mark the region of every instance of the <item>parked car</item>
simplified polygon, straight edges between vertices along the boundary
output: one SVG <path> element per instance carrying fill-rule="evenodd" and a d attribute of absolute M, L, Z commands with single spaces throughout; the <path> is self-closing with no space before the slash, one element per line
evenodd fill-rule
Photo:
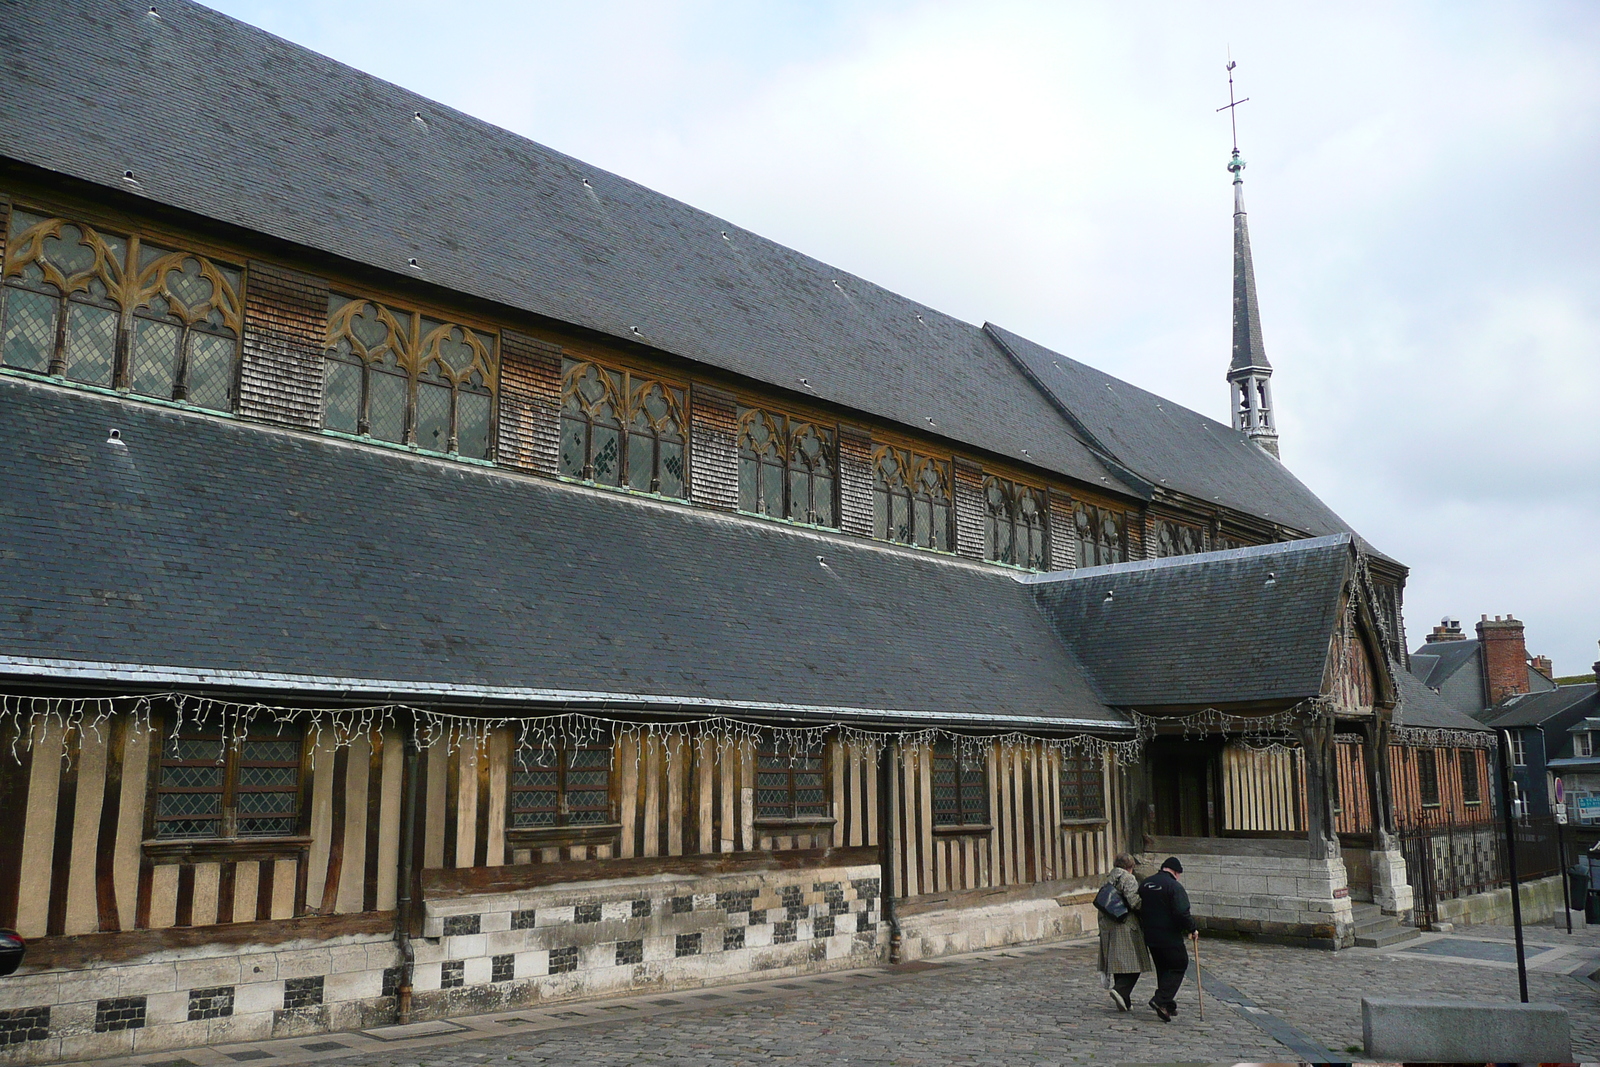
<path fill-rule="evenodd" d="M 16 971 L 22 962 L 26 951 L 25 941 L 13 930 L 0 930 L 0 977 L 9 975 Z"/>

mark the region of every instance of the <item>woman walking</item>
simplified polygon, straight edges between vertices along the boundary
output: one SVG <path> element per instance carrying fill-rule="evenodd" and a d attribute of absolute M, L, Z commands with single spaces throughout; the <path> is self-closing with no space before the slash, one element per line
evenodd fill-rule
<path fill-rule="evenodd" d="M 1127 905 L 1127 915 L 1119 922 L 1102 910 L 1098 911 L 1099 929 L 1099 950 L 1098 971 L 1111 977 L 1109 994 L 1119 1011 L 1128 1012 L 1132 993 L 1141 973 L 1153 971 L 1153 964 L 1143 936 L 1138 914 L 1141 904 L 1138 882 L 1133 873 L 1134 858 L 1123 852 L 1115 857 L 1113 870 L 1107 876 L 1105 884 L 1113 887 Z"/>

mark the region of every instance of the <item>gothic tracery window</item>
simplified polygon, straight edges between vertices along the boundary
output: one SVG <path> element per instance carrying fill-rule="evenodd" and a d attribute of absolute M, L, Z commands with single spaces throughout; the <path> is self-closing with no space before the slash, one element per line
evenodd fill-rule
<path fill-rule="evenodd" d="M 831 429 L 798 419 L 753 408 L 740 408 L 738 417 L 739 485 L 740 510 L 822 526 L 836 526 L 835 491 L 835 435 Z"/>
<path fill-rule="evenodd" d="M 921 547 L 949 551 L 952 547 L 951 471 L 949 462 L 890 446 L 879 446 L 874 453 L 874 494 L 875 534 L 878 538 Z"/>
<path fill-rule="evenodd" d="M 1080 568 L 1120 563 L 1126 559 L 1125 533 L 1126 521 L 1124 513 L 1079 502 L 1074 506 L 1074 519 L 1078 548 L 1077 564 Z"/>
<path fill-rule="evenodd" d="M 497 369 L 493 335 L 368 300 L 334 295 L 330 299 L 323 400 L 323 424 L 326 429 L 478 459 L 489 459 Z"/>
<path fill-rule="evenodd" d="M 993 476 L 984 479 L 985 505 L 985 559 L 1038 570 L 1048 569 L 1048 508 L 1044 491 Z"/>
<path fill-rule="evenodd" d="M 179 401 L 214 410 L 231 410 L 235 400 L 241 318 L 242 271 L 199 255 L 146 242 L 137 234 L 105 234 L 86 224 L 13 209 L 10 219 L 0 321 L 0 362 L 9 367 L 156 398 Z"/>
<path fill-rule="evenodd" d="M 1156 523 L 1156 546 L 1158 559 L 1204 552 L 1202 530 L 1185 524 L 1167 520 L 1161 520 Z"/>
<path fill-rule="evenodd" d="M 592 362 L 564 359 L 563 366 L 560 473 L 568 477 L 677 498 L 686 497 L 687 473 L 685 395 L 681 388 Z"/>

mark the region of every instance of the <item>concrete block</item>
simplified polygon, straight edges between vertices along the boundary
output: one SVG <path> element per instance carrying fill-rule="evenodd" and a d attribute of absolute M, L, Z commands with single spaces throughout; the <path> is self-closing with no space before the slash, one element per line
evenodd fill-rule
<path fill-rule="evenodd" d="M 88 972 L 85 976 L 92 987 L 86 996 L 68 995 L 68 979 L 79 976 L 62 975 L 63 999 L 93 999 L 116 996 L 126 997 L 176 991 L 177 987 L 175 966 L 172 962 L 120 968 L 114 971 L 102 970 Z"/>
<path fill-rule="evenodd" d="M 210 1020 L 204 1042 L 209 1045 L 225 1044 L 269 1039 L 272 1035 L 274 1015 L 271 1011 L 239 1014 L 237 1010 L 233 1016 Z"/>
<path fill-rule="evenodd" d="M 492 974 L 492 967 L 490 958 L 486 956 L 477 956 L 465 959 L 463 976 L 466 986 L 490 985 Z"/>
<path fill-rule="evenodd" d="M 545 976 L 548 972 L 548 950 L 539 949 L 515 953 L 515 972 L 519 978 Z"/>
<path fill-rule="evenodd" d="M 330 973 L 330 955 L 327 949 L 286 951 L 278 955 L 278 977 L 282 979 L 323 975 Z"/>
<path fill-rule="evenodd" d="M 1558 1005 L 1493 1002 L 1453 1002 L 1362 998 L 1362 1012 L 1365 1055 L 1374 1059 L 1419 1062 L 1573 1062 L 1568 1011 Z"/>
<path fill-rule="evenodd" d="M 265 1012 L 269 1013 L 282 1008 L 284 991 L 284 983 L 280 981 L 243 984 L 236 987 L 234 1010 L 237 1015 L 244 1015 Z"/>
<path fill-rule="evenodd" d="M 30 974 L 13 974 L 0 983 L 0 1010 L 50 1005 L 61 1001 L 60 991 L 62 974 L 53 970 Z"/>
<path fill-rule="evenodd" d="M 147 997 L 146 1008 L 146 1026 L 187 1022 L 189 994 L 185 991 L 154 994 Z"/>
<path fill-rule="evenodd" d="M 330 974 L 365 970 L 369 967 L 367 949 L 363 943 L 353 945 L 331 946 L 329 950 Z"/>
<path fill-rule="evenodd" d="M 277 979 L 277 958 L 275 953 L 262 952 L 242 955 L 238 957 L 241 983 L 270 982 Z"/>
<path fill-rule="evenodd" d="M 182 991 L 199 988 L 236 985 L 240 980 L 239 958 L 234 956 L 179 960 L 175 964 L 177 990 Z"/>
<path fill-rule="evenodd" d="M 511 914 L 509 910 L 482 913 L 480 919 L 480 930 L 485 933 L 509 930 L 511 925 Z"/>
<path fill-rule="evenodd" d="M 382 971 L 349 971 L 326 976 L 324 987 L 324 1000 L 327 1003 L 376 997 L 382 994 Z"/>
<path fill-rule="evenodd" d="M 484 934 L 450 936 L 443 939 L 448 957 L 452 959 L 465 959 L 484 955 L 486 948 L 486 942 Z"/>

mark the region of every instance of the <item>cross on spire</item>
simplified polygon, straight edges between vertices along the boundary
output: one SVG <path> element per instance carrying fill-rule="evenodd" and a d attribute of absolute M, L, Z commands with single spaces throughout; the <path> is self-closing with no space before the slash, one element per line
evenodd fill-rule
<path fill-rule="evenodd" d="M 1230 97 L 1230 103 L 1216 110 L 1229 112 L 1233 138 L 1233 153 L 1236 158 L 1239 154 L 1236 119 L 1236 109 L 1238 105 L 1247 102 L 1250 98 L 1234 99 L 1234 89 L 1233 72 L 1237 64 L 1230 58 L 1226 66 L 1228 78 Z"/>

